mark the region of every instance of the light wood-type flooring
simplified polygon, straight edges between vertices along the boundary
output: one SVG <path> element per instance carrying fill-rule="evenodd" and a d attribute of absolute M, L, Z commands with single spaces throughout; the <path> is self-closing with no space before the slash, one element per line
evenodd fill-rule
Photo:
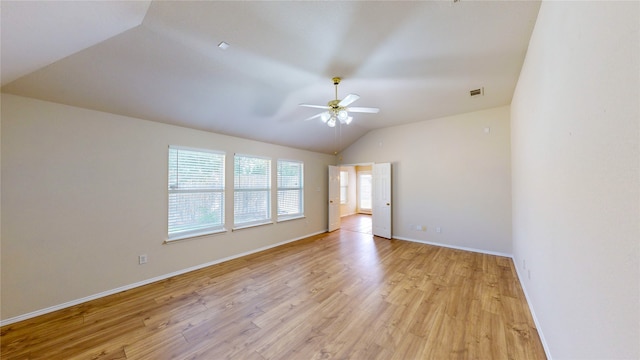
<path fill-rule="evenodd" d="M 527 359 L 544 359 L 545 355 L 513 266 L 511 259 L 403 241 L 382 239 L 370 236 L 370 216 L 344 217 L 342 230 L 316 236 L 48 314 L 1 327 L 1 359 L 257 359 Z"/>

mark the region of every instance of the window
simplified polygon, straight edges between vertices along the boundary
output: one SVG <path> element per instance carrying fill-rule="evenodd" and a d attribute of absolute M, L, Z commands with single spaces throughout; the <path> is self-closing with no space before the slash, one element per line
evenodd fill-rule
<path fill-rule="evenodd" d="M 372 177 L 371 172 L 358 172 L 358 176 L 359 182 L 358 186 L 359 192 L 359 208 L 361 211 L 370 212 L 372 208 Z"/>
<path fill-rule="evenodd" d="M 236 153 L 234 161 L 234 227 L 243 227 L 262 224 L 271 222 L 271 208 L 270 204 L 271 196 L 271 159 L 237 154 Z"/>
<path fill-rule="evenodd" d="M 277 165 L 277 210 L 278 220 L 282 220 L 304 216 L 303 199 L 303 163 L 298 161 L 278 160 Z"/>
<path fill-rule="evenodd" d="M 203 150 L 189 149 L 170 146 L 168 161 L 168 239 L 172 240 L 213 233 L 224 229 L 224 173 L 225 153 Z"/>
<path fill-rule="evenodd" d="M 340 171 L 340 203 L 345 205 L 348 201 L 348 172 L 346 171 Z"/>

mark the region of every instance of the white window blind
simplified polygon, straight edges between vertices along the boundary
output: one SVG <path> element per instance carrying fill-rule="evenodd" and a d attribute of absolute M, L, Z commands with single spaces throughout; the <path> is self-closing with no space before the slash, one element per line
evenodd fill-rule
<path fill-rule="evenodd" d="M 348 200 L 348 172 L 346 171 L 340 171 L 340 203 L 342 204 L 346 204 Z"/>
<path fill-rule="evenodd" d="M 204 150 L 188 149 L 170 146 L 168 164 L 168 240 L 173 240 L 215 232 L 222 229 L 224 225 L 224 170 L 225 154 Z"/>
<path fill-rule="evenodd" d="M 278 160 L 277 165 L 277 212 L 279 221 L 289 218 L 299 217 L 304 215 L 303 204 L 303 163 L 298 161 Z"/>
<path fill-rule="evenodd" d="M 358 186 L 359 192 L 359 206 L 360 210 L 369 211 L 372 209 L 372 174 L 369 172 L 358 173 L 359 182 Z"/>
<path fill-rule="evenodd" d="M 237 227 L 249 226 L 257 224 L 268 223 L 271 219 L 271 160 L 267 158 L 236 154 L 234 160 L 234 226 Z"/>

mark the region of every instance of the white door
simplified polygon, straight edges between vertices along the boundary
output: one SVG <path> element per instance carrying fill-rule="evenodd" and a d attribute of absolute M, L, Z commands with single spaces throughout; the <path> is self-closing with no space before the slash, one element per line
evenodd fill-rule
<path fill-rule="evenodd" d="M 335 166 L 329 166 L 329 175 L 328 182 L 329 186 L 328 191 L 328 231 L 332 231 L 336 230 L 340 228 L 340 174 L 339 167 Z"/>
<path fill-rule="evenodd" d="M 391 239 L 391 164 L 388 163 L 373 164 L 373 201 L 372 224 L 372 229 L 373 235 L 386 238 Z"/>

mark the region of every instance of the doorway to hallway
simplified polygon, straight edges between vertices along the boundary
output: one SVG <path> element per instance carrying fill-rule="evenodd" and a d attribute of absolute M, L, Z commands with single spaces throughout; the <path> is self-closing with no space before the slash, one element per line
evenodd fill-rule
<path fill-rule="evenodd" d="M 362 213 L 363 209 L 357 209 L 357 193 L 356 178 L 357 168 L 372 173 L 369 189 L 371 193 L 370 203 L 371 207 L 371 217 L 362 219 L 370 219 L 372 235 L 392 239 L 391 226 L 391 163 L 375 163 L 365 167 L 350 165 L 328 166 L 328 181 L 329 185 L 328 198 L 328 232 L 341 228 L 341 218 Z M 359 222 L 355 229 L 360 228 Z"/>

